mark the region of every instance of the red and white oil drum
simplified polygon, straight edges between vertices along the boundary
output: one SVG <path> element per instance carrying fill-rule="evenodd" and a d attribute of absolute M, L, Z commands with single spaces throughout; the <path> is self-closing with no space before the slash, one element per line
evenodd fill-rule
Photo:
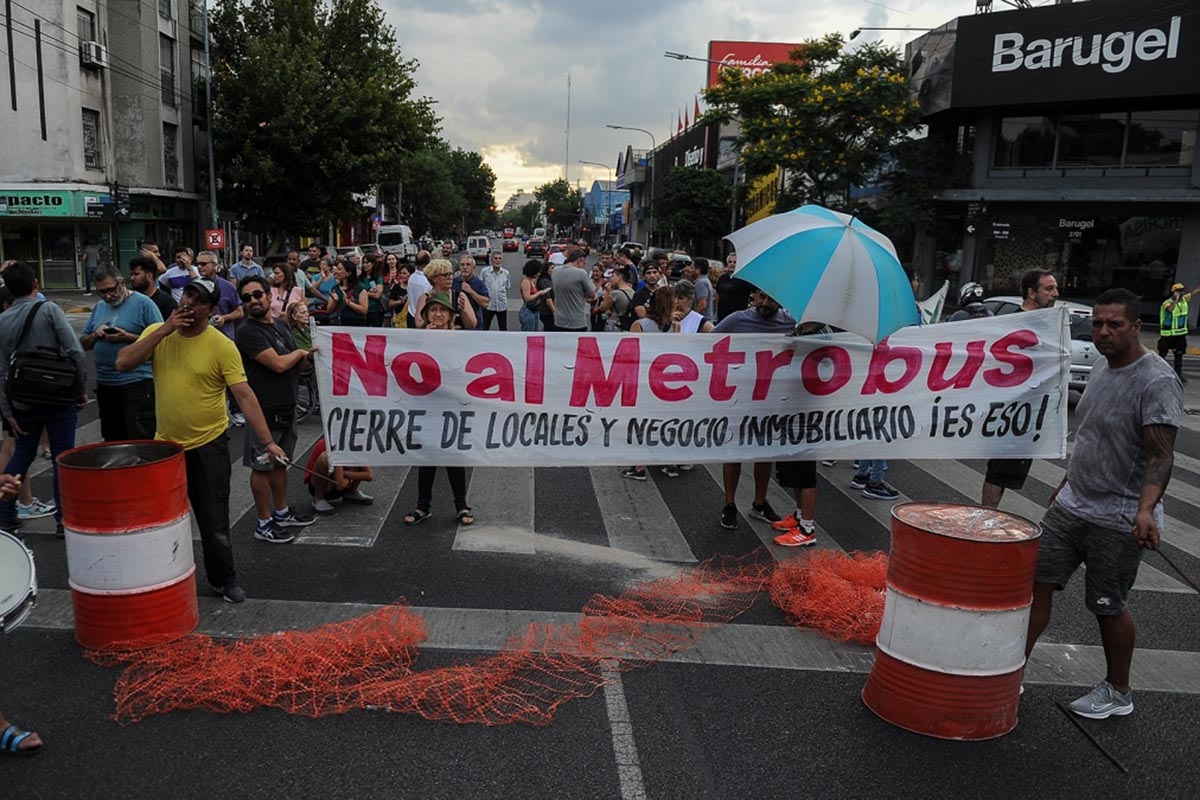
<path fill-rule="evenodd" d="M 1018 516 L 989 508 L 956 504 L 913 502 L 894 507 L 884 615 L 878 638 L 875 663 L 861 695 L 866 706 L 878 716 L 904 729 L 934 737 L 971 740 L 999 737 L 1016 727 L 1028 623 L 1041 526 Z"/>
<path fill-rule="evenodd" d="M 151 637 L 158 641 L 185 635 L 199 624 L 189 505 L 183 449 L 176 443 L 146 440 L 93 444 L 62 453 L 57 462 L 77 641 L 92 648 Z"/>

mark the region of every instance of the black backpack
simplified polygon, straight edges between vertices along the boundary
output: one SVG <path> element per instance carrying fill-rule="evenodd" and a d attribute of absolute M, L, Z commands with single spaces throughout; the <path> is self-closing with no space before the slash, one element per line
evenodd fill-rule
<path fill-rule="evenodd" d="M 64 407 L 72 404 L 78 395 L 77 364 L 62 348 L 39 347 L 23 351 L 21 348 L 44 301 L 38 301 L 27 315 L 9 363 L 6 388 L 10 402 L 33 406 L 49 406 Z"/>

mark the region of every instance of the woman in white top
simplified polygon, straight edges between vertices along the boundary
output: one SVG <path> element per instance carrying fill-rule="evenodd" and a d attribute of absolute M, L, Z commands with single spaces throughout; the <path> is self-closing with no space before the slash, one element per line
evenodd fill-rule
<path fill-rule="evenodd" d="M 694 310 L 695 294 L 695 285 L 687 280 L 680 280 L 672 288 L 673 306 L 672 319 L 675 324 L 675 332 L 688 333 L 706 333 L 711 331 L 715 325 L 705 319 L 704 315 Z"/>

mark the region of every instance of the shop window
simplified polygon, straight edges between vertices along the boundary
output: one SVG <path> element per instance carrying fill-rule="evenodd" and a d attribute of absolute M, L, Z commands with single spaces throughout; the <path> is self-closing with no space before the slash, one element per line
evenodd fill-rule
<path fill-rule="evenodd" d="M 96 169 L 102 168 L 100 122 L 99 112 L 93 109 L 83 108 L 81 114 L 83 147 L 84 153 L 84 162 L 86 167 Z"/>
<path fill-rule="evenodd" d="M 177 105 L 175 86 L 175 41 L 170 37 L 160 34 L 160 73 L 161 99 L 164 104 L 173 107 Z"/>
<path fill-rule="evenodd" d="M 35 266 L 38 262 L 40 250 L 38 235 L 38 224 L 34 222 L 18 222 L 6 219 L 0 226 L 0 249 L 4 260 L 19 260 Z"/>
<path fill-rule="evenodd" d="M 1198 113 L 1196 109 L 1174 111 L 1132 112 L 1129 124 L 1128 148 L 1126 155 L 1126 164 L 1150 166 L 1186 166 L 1192 164 L 1196 142 Z"/>
<path fill-rule="evenodd" d="M 77 7 L 77 34 L 80 40 L 91 42 L 96 41 L 95 15 L 90 11 Z"/>
<path fill-rule="evenodd" d="M 996 149 L 994 165 L 999 168 L 1042 167 L 1050 168 L 1053 164 L 1055 137 L 1055 124 L 1052 117 L 1036 116 L 1006 117 L 1001 122 L 999 139 Z"/>
<path fill-rule="evenodd" d="M 1124 142 L 1127 114 L 1123 112 L 1091 114 L 1068 114 L 1063 116 L 1058 129 L 1059 136 L 1056 166 L 1060 168 L 1095 167 L 1116 166 L 1120 164 Z"/>
<path fill-rule="evenodd" d="M 178 175 L 179 169 L 178 146 L 178 126 L 168 123 L 163 123 L 162 129 L 164 171 L 164 178 L 166 187 L 177 187 L 179 183 Z"/>

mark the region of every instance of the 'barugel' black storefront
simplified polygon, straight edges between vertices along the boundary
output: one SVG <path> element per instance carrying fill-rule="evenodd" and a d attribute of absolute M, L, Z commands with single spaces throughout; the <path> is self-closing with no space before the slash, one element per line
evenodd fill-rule
<path fill-rule="evenodd" d="M 909 44 L 907 54 L 912 85 L 931 130 L 949 130 L 972 165 L 966 184 L 939 192 L 939 222 L 936 234 L 919 239 L 913 261 L 932 289 L 947 277 L 955 288 L 969 280 L 980 281 L 990 293 L 1016 293 L 1020 273 L 1035 266 L 1055 270 L 1063 297 L 1088 302 L 1110 286 L 1123 286 L 1142 294 L 1150 318 L 1173 282 L 1200 284 L 1200 165 L 1195 154 L 1200 123 L 1200 0 L 1090 0 L 1066 4 L 961 17 Z"/>

